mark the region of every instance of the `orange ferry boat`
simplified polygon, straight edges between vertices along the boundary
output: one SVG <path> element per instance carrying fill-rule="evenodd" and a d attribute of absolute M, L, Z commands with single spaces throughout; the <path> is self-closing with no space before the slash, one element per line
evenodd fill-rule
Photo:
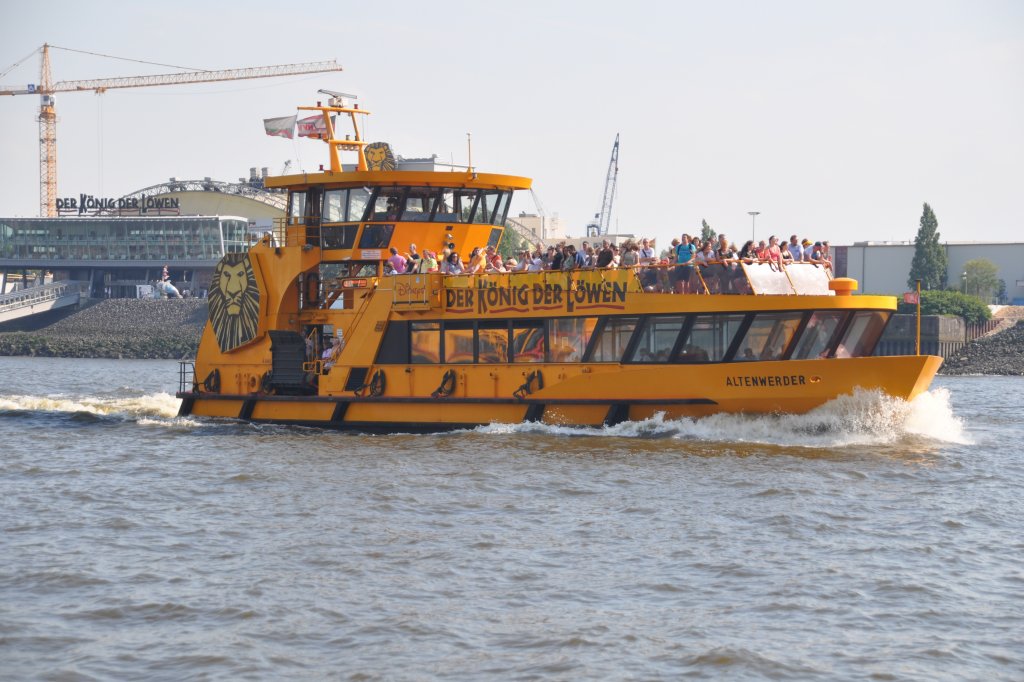
<path fill-rule="evenodd" d="M 703 295 L 660 293 L 645 285 L 670 273 L 654 267 L 450 275 L 435 273 L 383 274 L 391 245 L 404 250 L 412 243 L 437 253 L 450 244 L 465 260 L 473 247 L 499 244 L 513 192 L 530 189 L 529 178 L 464 171 L 403 170 L 384 143 L 369 144 L 361 139 L 358 117 L 369 112 L 335 99 L 328 106 L 300 107 L 323 114 L 331 168 L 315 173 L 268 178 L 265 185 L 288 190 L 289 208 L 285 222 L 244 253 L 228 253 L 216 268 L 209 294 L 210 316 L 194 360 L 181 363 L 180 414 L 383 432 L 467 428 L 490 423 L 538 422 L 599 427 L 663 414 L 666 418 L 699 417 L 720 412 L 803 413 L 860 387 L 908 400 L 927 389 L 942 360 L 934 356 L 873 357 L 874 349 L 897 304 L 894 297 L 853 295 L 857 284 L 816 265 L 733 264 L 731 289 L 748 293 L 719 294 L 696 274 Z M 334 116 L 349 116 L 355 135 L 336 135 Z M 345 169 L 339 158 L 342 151 L 355 152 L 356 164 Z M 325 360 L 323 347 L 336 349 Z"/>

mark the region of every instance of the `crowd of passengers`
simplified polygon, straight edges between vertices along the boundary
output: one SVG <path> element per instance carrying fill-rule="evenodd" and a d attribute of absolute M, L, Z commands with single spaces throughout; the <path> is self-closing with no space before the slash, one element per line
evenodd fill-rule
<path fill-rule="evenodd" d="M 561 270 L 634 268 L 645 290 L 655 292 L 700 293 L 749 293 L 749 284 L 740 267 L 740 263 L 766 263 L 780 270 L 793 263 L 809 263 L 831 270 L 832 258 L 828 241 L 815 242 L 792 235 L 788 242 L 781 242 L 775 235 L 758 243 L 748 239 L 740 249 L 723 234 L 707 240 L 684 233 L 681 238 L 672 240 L 670 249 L 658 254 L 649 239 L 629 240 L 619 246 L 606 239 L 599 244 L 583 241 L 580 249 L 563 242 L 546 248 L 538 242 L 533 249 L 521 249 L 518 257 L 503 258 L 494 246 L 474 247 L 466 263 L 452 247 L 437 253 L 425 248 L 421 254 L 415 244 L 410 244 L 409 251 L 402 254 L 393 246 L 385 265 L 385 274 L 424 273 L 438 272 L 451 275 Z"/>

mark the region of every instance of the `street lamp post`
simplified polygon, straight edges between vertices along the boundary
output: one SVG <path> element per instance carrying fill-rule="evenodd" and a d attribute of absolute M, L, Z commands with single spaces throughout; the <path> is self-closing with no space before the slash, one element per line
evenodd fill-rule
<path fill-rule="evenodd" d="M 748 214 L 752 216 L 752 241 L 756 241 L 756 235 L 755 237 L 756 229 L 756 218 L 758 214 L 759 216 L 760 211 L 749 211 Z"/>
<path fill-rule="evenodd" d="M 966 294 L 966 290 L 968 273 L 965 270 L 962 274 L 962 293 Z"/>

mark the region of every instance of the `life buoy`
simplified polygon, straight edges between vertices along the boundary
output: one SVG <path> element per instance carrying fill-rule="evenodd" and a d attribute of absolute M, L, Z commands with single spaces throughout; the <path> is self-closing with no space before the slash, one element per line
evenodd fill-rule
<path fill-rule="evenodd" d="M 358 397 L 365 397 L 364 393 L 368 388 L 370 397 L 378 397 L 384 394 L 386 386 L 386 379 L 383 370 L 378 369 L 372 376 L 369 382 L 364 384 L 357 388 L 354 392 Z"/>
<path fill-rule="evenodd" d="M 220 393 L 220 376 L 219 369 L 214 369 L 207 375 L 202 384 L 205 391 L 212 393 Z"/>
<path fill-rule="evenodd" d="M 456 380 L 457 376 L 454 369 L 450 369 L 444 373 L 440 386 L 430 395 L 434 398 L 450 396 L 454 392 L 456 385 Z"/>

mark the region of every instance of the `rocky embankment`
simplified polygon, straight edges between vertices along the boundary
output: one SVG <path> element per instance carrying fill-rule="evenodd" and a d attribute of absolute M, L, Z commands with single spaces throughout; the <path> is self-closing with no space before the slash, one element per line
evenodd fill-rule
<path fill-rule="evenodd" d="M 89 305 L 54 323 L 35 331 L 0 333 L 0 355 L 97 358 L 178 359 L 194 356 L 207 315 L 207 302 L 203 299 L 107 299 Z"/>
<path fill-rule="evenodd" d="M 965 346 L 954 355 L 946 359 L 939 373 L 946 375 L 1024 375 L 1024 323 L 1017 321 L 1012 327 L 989 336 L 980 338 Z"/>

